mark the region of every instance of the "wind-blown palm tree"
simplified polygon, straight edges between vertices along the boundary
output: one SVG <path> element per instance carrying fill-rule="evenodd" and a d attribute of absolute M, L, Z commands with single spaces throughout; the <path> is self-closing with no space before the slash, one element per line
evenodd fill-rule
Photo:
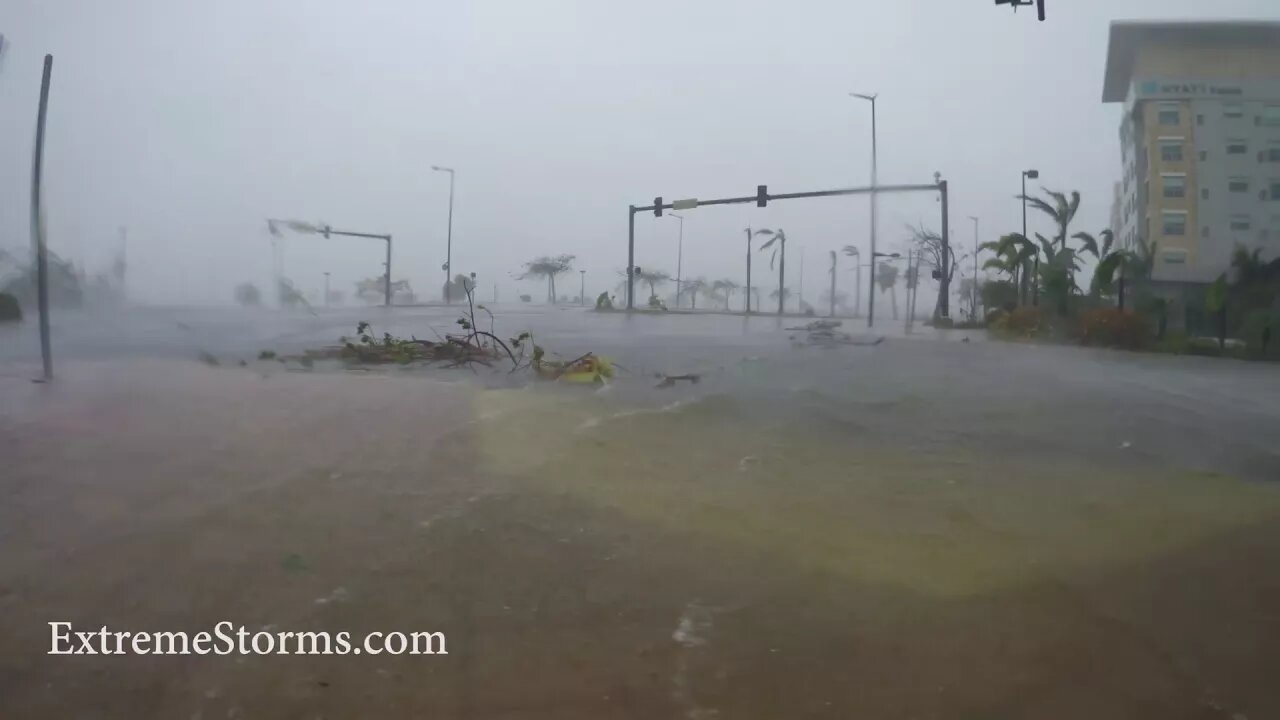
<path fill-rule="evenodd" d="M 1063 193 L 1042 188 L 1043 192 L 1048 195 L 1052 203 L 1036 197 L 1022 195 L 1018 197 L 1024 200 L 1034 208 L 1048 215 L 1057 227 L 1057 232 L 1054 237 L 1060 251 L 1065 249 L 1069 231 L 1069 225 L 1074 219 L 1080 205 L 1081 197 L 1079 192 L 1072 191 L 1069 198 Z"/>
<path fill-rule="evenodd" d="M 711 286 L 703 276 L 698 278 L 682 280 L 681 284 L 684 291 L 690 294 L 691 309 L 696 310 L 696 301 L 698 293 L 707 291 Z"/>
<path fill-rule="evenodd" d="M 1035 208 L 1048 215 L 1057 227 L 1054 239 L 1058 246 L 1058 251 L 1065 251 L 1070 226 L 1079 208 L 1081 197 L 1078 191 L 1072 191 L 1069 198 L 1063 192 L 1052 191 L 1042 187 L 1042 191 L 1047 195 L 1052 203 L 1040 198 L 1024 195 L 1017 196 Z M 1038 304 L 1039 289 L 1038 284 L 1041 275 L 1039 269 L 1039 255 L 1033 259 L 1033 279 L 1038 285 L 1032 289 L 1033 304 Z"/>
<path fill-rule="evenodd" d="M 548 284 L 548 302 L 554 303 L 556 299 L 555 276 L 571 271 L 575 255 L 564 254 L 556 256 L 541 256 L 523 264 L 524 272 L 515 278 L 521 280 L 533 277 L 546 277 Z"/>
<path fill-rule="evenodd" d="M 780 227 L 776 232 L 768 229 L 757 230 L 752 234 L 770 237 L 768 241 L 760 246 L 758 250 L 762 252 L 773 247 L 770 266 L 772 270 L 776 260 L 778 266 L 779 276 L 778 286 L 780 290 L 784 288 L 785 256 L 786 237 L 784 232 Z M 786 293 L 780 292 L 775 294 L 771 293 L 770 297 L 778 297 L 778 307 L 777 314 L 781 315 L 784 311 L 784 302 Z"/>
<path fill-rule="evenodd" d="M 712 293 L 717 296 L 723 299 L 725 311 L 729 309 L 729 302 L 731 297 L 741 286 L 732 280 L 726 278 L 715 281 L 712 285 Z"/>
<path fill-rule="evenodd" d="M 997 241 L 990 241 L 980 245 L 980 249 L 994 253 L 996 257 L 988 259 L 984 264 L 984 268 L 1009 275 L 1013 285 L 1017 288 L 1020 302 L 1025 302 L 1027 288 L 1032 260 L 1038 256 L 1039 250 L 1034 243 L 1019 233 L 1011 233 L 1003 236 Z"/>

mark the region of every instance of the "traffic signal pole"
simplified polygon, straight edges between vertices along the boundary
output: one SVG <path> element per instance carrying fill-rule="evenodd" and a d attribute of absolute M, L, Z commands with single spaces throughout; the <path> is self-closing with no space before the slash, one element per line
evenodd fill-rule
<path fill-rule="evenodd" d="M 389 308 L 391 304 L 391 279 L 392 257 L 392 234 L 377 234 L 335 230 L 327 225 L 320 229 L 321 234 L 327 238 L 333 235 L 352 237 L 358 237 L 384 240 L 386 244 L 386 253 L 384 285 L 384 303 Z"/>
<path fill-rule="evenodd" d="M 947 201 L 947 187 L 946 180 L 931 184 L 883 185 L 802 192 L 770 194 L 765 184 L 757 186 L 757 195 L 706 200 L 683 200 L 667 203 L 660 196 L 655 198 L 653 204 L 644 206 L 629 205 L 628 259 L 627 268 L 627 310 L 634 310 L 635 252 L 635 216 L 637 212 L 653 212 L 656 217 L 661 217 L 664 210 L 671 209 L 685 210 L 706 206 L 756 203 L 758 207 L 766 207 L 769 201 L 809 198 L 833 197 L 869 194 L 915 192 L 941 192 L 943 211 L 942 229 L 944 245 L 948 242 L 946 213 Z"/>

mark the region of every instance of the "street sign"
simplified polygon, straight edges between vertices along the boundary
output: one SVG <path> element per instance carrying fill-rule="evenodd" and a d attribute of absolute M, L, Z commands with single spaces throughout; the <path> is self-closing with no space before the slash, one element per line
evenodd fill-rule
<path fill-rule="evenodd" d="M 689 199 L 685 199 L 673 201 L 672 206 L 672 210 L 686 210 L 695 209 L 698 205 L 698 200 L 694 197 Z"/>

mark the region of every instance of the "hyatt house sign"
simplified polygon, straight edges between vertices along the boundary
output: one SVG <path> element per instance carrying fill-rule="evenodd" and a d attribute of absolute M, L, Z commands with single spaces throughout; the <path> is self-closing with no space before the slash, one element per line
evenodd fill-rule
<path fill-rule="evenodd" d="M 1273 99 L 1280 98 L 1280 83 L 1264 80 L 1243 80 L 1221 81 L 1194 79 L 1140 79 L 1133 82 L 1131 99 L 1185 98 L 1202 99 Z"/>

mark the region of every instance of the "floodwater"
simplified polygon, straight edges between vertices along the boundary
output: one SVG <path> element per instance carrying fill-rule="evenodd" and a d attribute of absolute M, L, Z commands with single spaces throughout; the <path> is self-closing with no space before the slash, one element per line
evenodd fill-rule
<path fill-rule="evenodd" d="M 292 351 L 348 331 L 346 314 L 246 323 L 217 314 L 140 318 L 116 333 L 76 331 L 54 385 L 31 385 L 28 354 L 0 365 L 0 639 L 0 717 L 267 718 L 416 717 L 497 718 L 1278 718 L 1280 661 L 1280 377 L 1269 366 L 996 343 L 960 332 L 890 337 L 877 346 L 795 347 L 776 318 L 611 316 L 534 309 L 500 314 L 500 336 L 531 327 L 542 344 L 569 357 L 594 348 L 626 368 L 608 389 L 520 383 L 503 372 L 427 371 L 328 372 L 251 361 L 259 348 Z M 208 630 L 224 619 L 251 629 L 445 632 L 447 656 L 47 656 L 50 620 L 96 630 Z M 441 312 L 422 309 L 382 317 L 391 332 L 431 336 L 415 328 Z M 653 373 L 690 373 L 701 382 L 658 389 Z M 220 359 L 218 367 L 195 361 L 196 347 Z"/>

